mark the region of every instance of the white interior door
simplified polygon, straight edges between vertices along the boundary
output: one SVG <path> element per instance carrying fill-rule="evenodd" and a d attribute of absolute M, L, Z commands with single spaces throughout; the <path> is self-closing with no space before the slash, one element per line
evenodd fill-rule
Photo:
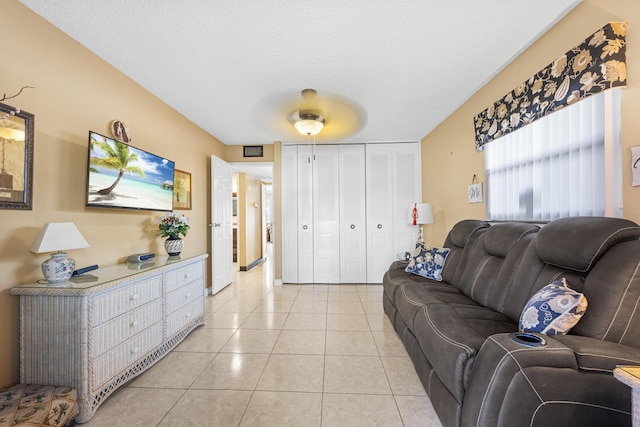
<path fill-rule="evenodd" d="M 232 270 L 233 261 L 232 256 L 232 170 L 230 165 L 216 156 L 211 156 L 211 185 L 212 191 L 211 204 L 211 244 L 212 252 L 209 257 L 211 261 L 212 281 L 212 294 L 216 293 L 232 282 L 233 275 Z"/>

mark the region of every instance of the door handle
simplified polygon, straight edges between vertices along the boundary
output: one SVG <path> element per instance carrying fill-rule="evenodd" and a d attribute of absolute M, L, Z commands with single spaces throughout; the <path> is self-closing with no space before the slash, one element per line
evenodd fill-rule
<path fill-rule="evenodd" d="M 378 229 L 382 229 L 382 224 L 378 224 L 377 227 Z"/>
<path fill-rule="evenodd" d="M 303 228 L 305 230 L 309 229 L 308 228 L 308 226 L 307 225 L 303 225 L 302 229 Z"/>
<path fill-rule="evenodd" d="M 357 227 L 353 224 L 352 223 L 350 227 L 352 230 L 356 228 Z"/>

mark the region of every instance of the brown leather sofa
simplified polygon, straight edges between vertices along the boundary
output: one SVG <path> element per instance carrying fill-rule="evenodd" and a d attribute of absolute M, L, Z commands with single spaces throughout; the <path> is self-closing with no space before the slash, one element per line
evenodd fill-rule
<path fill-rule="evenodd" d="M 384 308 L 413 361 L 416 370 L 444 426 L 631 426 L 631 390 L 613 377 L 612 370 L 618 365 L 640 365 L 640 226 L 624 219 L 594 217 L 575 217 L 555 220 L 541 227 L 526 223 L 498 223 L 491 225 L 483 221 L 466 220 L 454 225 L 443 246 L 451 249 L 442 271 L 443 281 L 434 281 L 404 271 L 407 262 L 394 262 L 384 276 Z M 572 289 L 584 293 L 589 303 L 583 318 L 565 335 L 534 334 L 534 339 L 516 335 L 521 313 L 531 296 L 541 288 L 562 276 L 566 278 Z"/>

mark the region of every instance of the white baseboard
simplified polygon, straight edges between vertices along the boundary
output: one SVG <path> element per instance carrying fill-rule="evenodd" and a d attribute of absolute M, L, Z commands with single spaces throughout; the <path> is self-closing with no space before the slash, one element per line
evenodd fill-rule
<path fill-rule="evenodd" d="M 274 286 L 282 286 L 283 284 L 283 283 L 282 279 L 274 279 Z"/>

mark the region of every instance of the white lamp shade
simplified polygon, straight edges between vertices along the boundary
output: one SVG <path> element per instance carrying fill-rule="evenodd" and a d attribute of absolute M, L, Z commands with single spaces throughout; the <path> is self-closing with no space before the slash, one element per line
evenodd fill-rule
<path fill-rule="evenodd" d="M 30 249 L 31 252 L 38 253 L 60 251 L 70 249 L 86 248 L 90 246 L 72 222 L 63 222 L 61 223 L 46 223 L 43 227 Z"/>
<path fill-rule="evenodd" d="M 295 122 L 295 126 L 298 131 L 302 134 L 307 135 L 315 135 L 319 133 L 323 129 L 324 125 L 321 120 L 308 119 L 304 119 Z"/>
<path fill-rule="evenodd" d="M 417 212 L 416 219 L 416 225 L 428 224 L 432 224 L 434 222 L 432 206 L 428 203 L 415 203 L 410 207 L 409 214 L 408 222 L 413 224 L 413 210 L 415 206 Z"/>

